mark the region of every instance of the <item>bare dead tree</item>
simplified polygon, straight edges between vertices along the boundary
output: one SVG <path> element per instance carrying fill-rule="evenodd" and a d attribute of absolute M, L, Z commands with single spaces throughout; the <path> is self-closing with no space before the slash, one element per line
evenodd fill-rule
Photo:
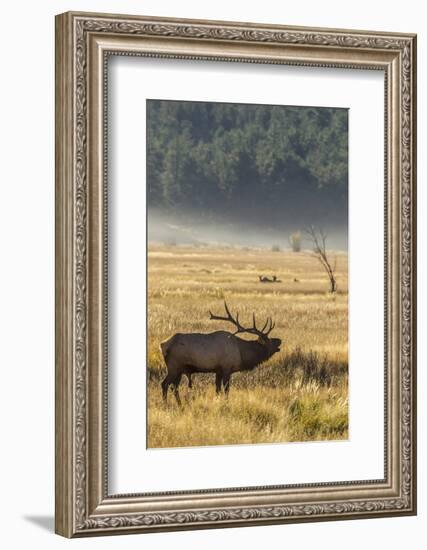
<path fill-rule="evenodd" d="M 305 229 L 305 232 L 312 243 L 314 256 L 318 259 L 328 276 L 330 285 L 330 292 L 334 294 L 337 290 L 337 285 L 335 273 L 336 269 L 336 258 L 334 258 L 333 264 L 332 264 L 326 248 L 326 242 L 327 236 L 321 227 L 317 230 L 312 226 Z"/>

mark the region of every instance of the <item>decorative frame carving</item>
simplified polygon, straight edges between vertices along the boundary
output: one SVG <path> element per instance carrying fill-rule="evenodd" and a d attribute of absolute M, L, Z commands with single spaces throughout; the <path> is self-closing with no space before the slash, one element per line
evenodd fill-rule
<path fill-rule="evenodd" d="M 241 23 L 184 20 L 68 12 L 56 17 L 56 429 L 56 532 L 66 537 L 139 532 L 416 514 L 416 506 L 415 339 L 416 277 L 415 190 L 416 36 L 410 34 L 287 27 Z M 106 57 L 113 54 L 261 63 L 279 63 L 327 67 L 366 68 L 385 71 L 386 251 L 386 376 L 385 479 L 357 482 L 310 484 L 291 486 L 174 492 L 137 495 L 108 495 L 106 473 L 106 439 L 105 304 L 104 271 L 106 259 L 105 244 L 105 137 Z"/>

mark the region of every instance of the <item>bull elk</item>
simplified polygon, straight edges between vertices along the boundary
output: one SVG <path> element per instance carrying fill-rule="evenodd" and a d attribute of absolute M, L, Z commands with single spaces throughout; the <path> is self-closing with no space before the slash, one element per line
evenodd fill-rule
<path fill-rule="evenodd" d="M 167 374 L 161 385 L 164 400 L 167 401 L 168 386 L 172 385 L 175 397 L 179 405 L 181 404 L 178 388 L 183 374 L 187 376 L 191 388 L 191 377 L 193 373 L 216 373 L 216 390 L 219 394 L 223 385 L 225 394 L 228 395 L 231 375 L 236 372 L 252 370 L 265 361 L 280 350 L 281 340 L 277 338 L 268 338 L 275 325 L 269 317 L 260 331 L 257 327 L 254 313 L 252 327 L 246 328 L 239 323 L 239 313 L 234 319 L 225 301 L 226 316 L 218 316 L 209 311 L 211 320 L 217 320 L 230 322 L 236 327 L 235 332 L 219 331 L 206 334 L 198 333 L 176 334 L 160 345 L 167 368 Z M 242 333 L 258 336 L 257 340 L 248 341 L 235 336 Z"/>

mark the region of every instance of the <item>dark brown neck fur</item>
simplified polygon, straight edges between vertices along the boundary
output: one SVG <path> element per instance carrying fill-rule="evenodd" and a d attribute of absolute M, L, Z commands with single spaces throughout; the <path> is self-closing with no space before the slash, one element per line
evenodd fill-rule
<path fill-rule="evenodd" d="M 239 348 L 242 362 L 241 366 L 241 370 L 251 370 L 263 362 L 270 358 L 273 353 L 264 345 L 256 341 L 246 341 L 238 338 L 239 342 Z"/>

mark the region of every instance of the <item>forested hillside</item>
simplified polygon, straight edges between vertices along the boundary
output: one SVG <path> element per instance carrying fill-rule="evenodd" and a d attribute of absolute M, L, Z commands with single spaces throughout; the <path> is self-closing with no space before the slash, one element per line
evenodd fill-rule
<path fill-rule="evenodd" d="M 252 217 L 252 223 L 262 226 L 268 224 L 297 227 L 312 223 L 347 227 L 348 173 L 348 112 L 344 109 L 276 106 L 149 100 L 147 104 L 147 172 L 149 207 L 163 211 L 192 213 L 202 215 L 208 219 L 227 219 L 245 223 Z"/>

